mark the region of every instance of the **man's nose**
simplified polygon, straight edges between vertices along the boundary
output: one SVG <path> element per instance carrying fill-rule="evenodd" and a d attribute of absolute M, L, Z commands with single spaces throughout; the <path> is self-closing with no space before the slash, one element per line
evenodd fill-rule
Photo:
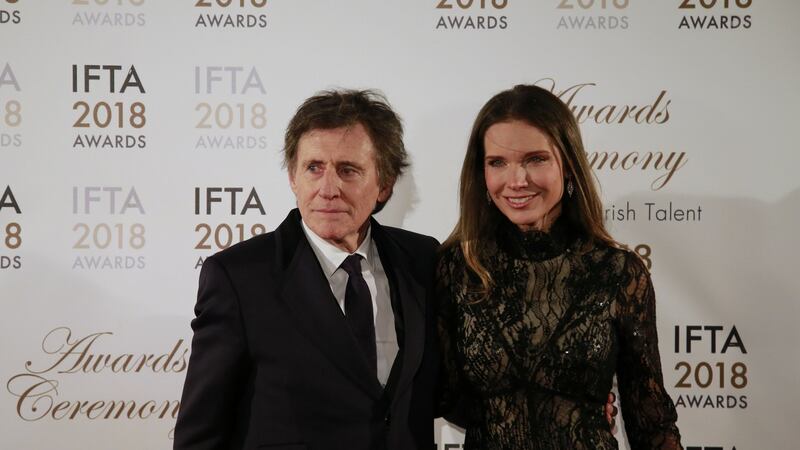
<path fill-rule="evenodd" d="M 340 180 L 335 170 L 326 170 L 320 180 L 319 193 L 320 196 L 326 199 L 331 199 L 337 197 L 340 192 L 339 184 Z"/>

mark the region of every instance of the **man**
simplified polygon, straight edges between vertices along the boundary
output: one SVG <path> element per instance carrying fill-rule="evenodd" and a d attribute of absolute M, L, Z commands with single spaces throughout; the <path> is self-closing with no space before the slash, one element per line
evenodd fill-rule
<path fill-rule="evenodd" d="M 252 238 L 208 258 L 202 268 L 193 329 L 192 352 L 175 431 L 174 449 L 376 449 L 399 450 L 428 449 L 433 445 L 434 387 L 438 364 L 432 304 L 435 238 L 380 225 L 370 217 L 390 199 L 394 183 L 407 165 L 400 121 L 383 99 L 371 91 L 327 91 L 305 101 L 292 119 L 286 131 L 284 160 L 298 205 L 274 232 Z"/>

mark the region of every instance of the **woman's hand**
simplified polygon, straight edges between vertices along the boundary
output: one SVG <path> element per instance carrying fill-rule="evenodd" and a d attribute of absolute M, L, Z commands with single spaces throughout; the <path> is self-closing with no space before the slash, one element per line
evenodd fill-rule
<path fill-rule="evenodd" d="M 616 400 L 616 396 L 613 392 L 609 392 L 607 399 L 607 402 L 605 406 L 605 415 L 608 422 L 610 426 L 612 434 L 616 434 L 617 430 L 616 425 L 616 421 L 615 419 L 618 413 L 618 409 L 615 405 Z"/>

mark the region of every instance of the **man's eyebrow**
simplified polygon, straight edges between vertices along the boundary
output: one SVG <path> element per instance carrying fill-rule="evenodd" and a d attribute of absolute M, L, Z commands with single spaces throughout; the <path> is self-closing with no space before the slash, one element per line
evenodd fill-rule
<path fill-rule="evenodd" d="M 301 164 L 304 165 L 311 163 L 318 163 L 322 162 L 322 160 L 314 158 L 306 158 L 308 159 L 304 159 L 300 160 Z"/>
<path fill-rule="evenodd" d="M 360 169 L 363 168 L 362 165 L 356 162 L 347 160 L 343 160 L 345 161 L 337 161 L 336 163 L 337 167 L 346 165 L 348 166 L 352 166 Z"/>

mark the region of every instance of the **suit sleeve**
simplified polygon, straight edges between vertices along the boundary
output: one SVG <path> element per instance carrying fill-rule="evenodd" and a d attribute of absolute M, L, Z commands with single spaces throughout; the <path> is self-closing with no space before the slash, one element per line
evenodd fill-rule
<path fill-rule="evenodd" d="M 680 436 L 676 423 L 677 415 L 675 407 L 664 387 L 658 346 L 655 305 L 655 295 L 649 273 L 640 259 L 629 252 L 626 256 L 626 281 L 621 284 L 622 293 L 619 305 L 620 310 L 618 315 L 620 339 L 620 349 L 617 373 L 621 398 L 621 407 L 628 439 L 633 450 L 648 449 L 674 450 L 681 449 Z"/>
<path fill-rule="evenodd" d="M 195 308 L 195 317 L 190 324 L 193 330 L 191 354 L 182 396 L 180 410 L 175 429 L 173 450 L 208 450 L 229 448 L 237 416 L 236 411 L 241 398 L 246 376 L 247 350 L 238 298 L 228 273 L 214 257 L 210 257 L 204 263 L 200 274 L 198 296 Z"/>

